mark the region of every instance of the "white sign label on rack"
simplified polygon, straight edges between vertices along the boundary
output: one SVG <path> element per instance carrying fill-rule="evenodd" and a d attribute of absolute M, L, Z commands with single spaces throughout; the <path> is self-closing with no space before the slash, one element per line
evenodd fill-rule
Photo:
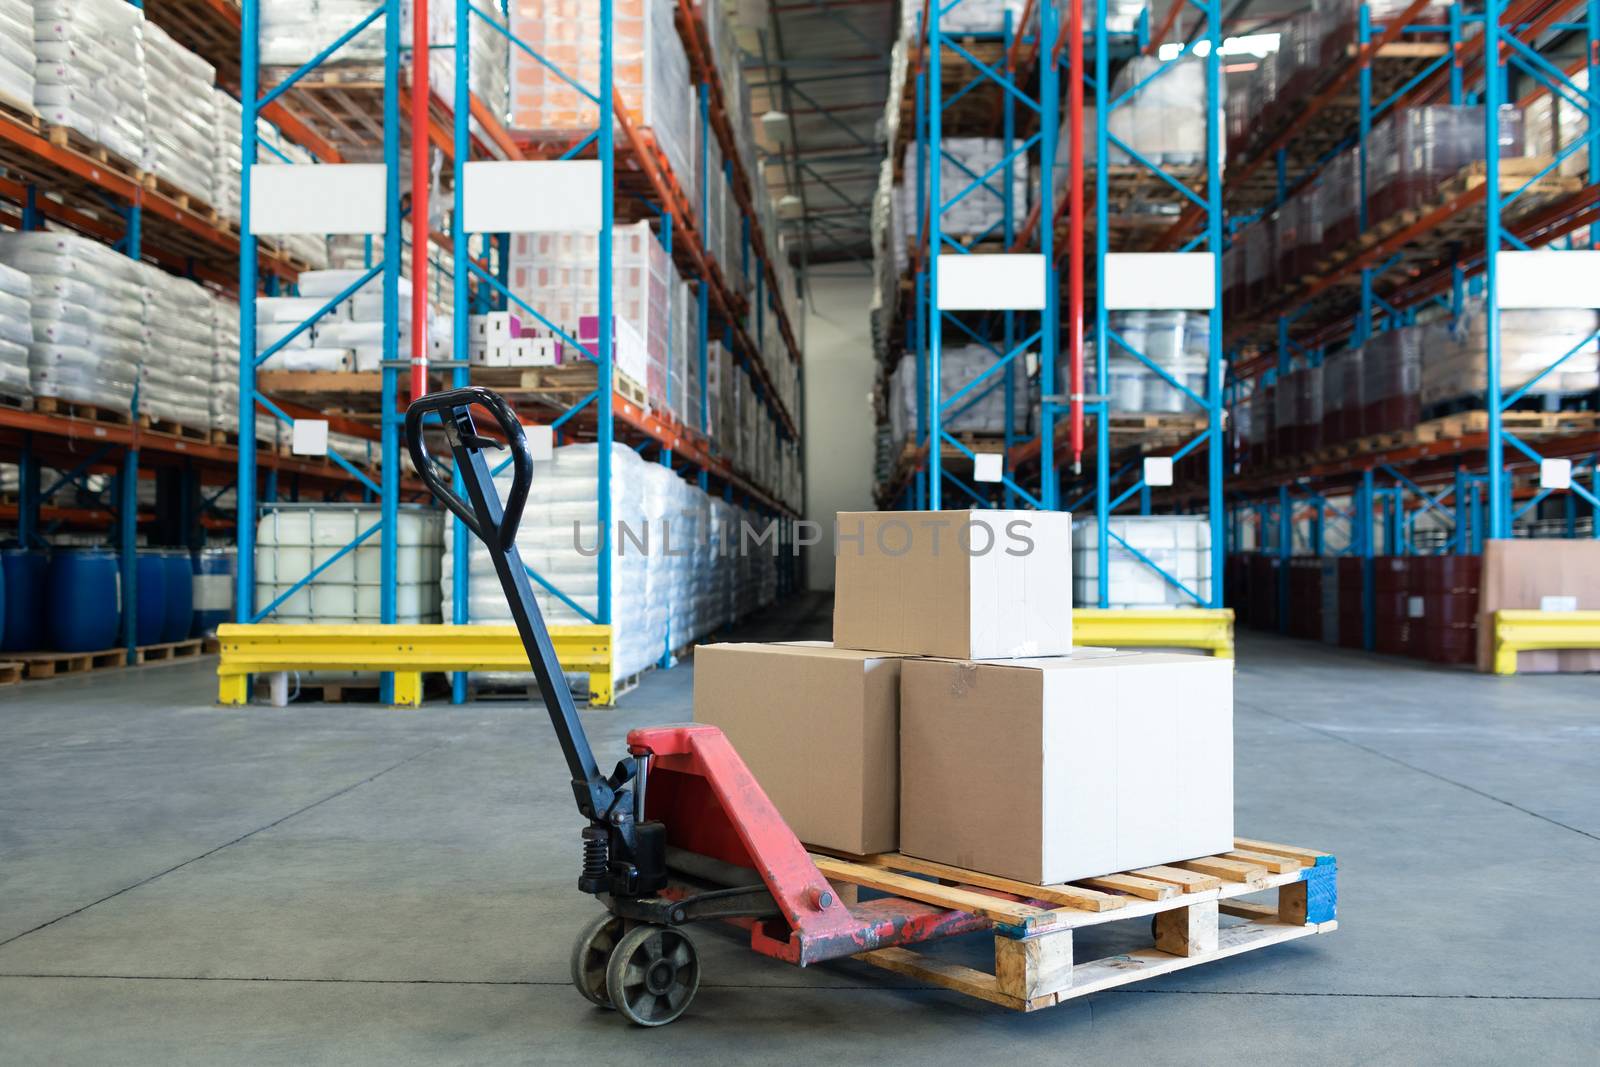
<path fill-rule="evenodd" d="M 292 425 L 291 452 L 296 455 L 324 456 L 328 454 L 328 442 L 329 424 L 326 420 L 304 419 L 294 419 Z"/>
<path fill-rule="evenodd" d="M 251 169 L 250 232 L 260 235 L 322 234 L 375 234 L 384 232 L 386 217 L 385 167 L 381 164 L 257 164 Z"/>
<path fill-rule="evenodd" d="M 599 160 L 554 160 L 498 161 L 473 161 L 465 164 L 463 186 L 463 216 L 465 229 L 470 233 L 598 232 L 602 227 L 602 172 Z"/>
<path fill-rule="evenodd" d="M 973 310 L 1042 310 L 1046 302 L 1046 263 L 1041 254 L 978 254 L 944 253 L 937 256 L 937 281 L 936 300 L 938 309 L 948 311 Z"/>
<path fill-rule="evenodd" d="M 1501 251 L 1496 256 L 1498 305 L 1503 309 L 1549 309 L 1600 308 L 1600 251 L 1589 250 L 1539 251 Z"/>
<path fill-rule="evenodd" d="M 1173 483 L 1173 459 L 1169 457 L 1146 457 L 1143 461 L 1143 479 L 1147 486 L 1154 487 L 1170 487 Z"/>
<path fill-rule="evenodd" d="M 974 482 L 997 483 L 1003 481 L 1003 454 L 998 452 L 985 452 L 976 454 L 974 461 Z"/>
<path fill-rule="evenodd" d="M 554 451 L 554 427 L 550 425 L 525 424 L 524 429 L 530 455 L 535 462 L 552 460 Z"/>
<path fill-rule="evenodd" d="M 1540 467 L 1540 488 L 1548 490 L 1570 490 L 1572 486 L 1572 460 L 1565 458 L 1543 458 Z"/>
<path fill-rule="evenodd" d="M 1105 298 L 1106 308 L 1113 310 L 1209 310 L 1216 304 L 1215 256 L 1210 252 L 1184 253 L 1109 253 L 1106 258 Z"/>

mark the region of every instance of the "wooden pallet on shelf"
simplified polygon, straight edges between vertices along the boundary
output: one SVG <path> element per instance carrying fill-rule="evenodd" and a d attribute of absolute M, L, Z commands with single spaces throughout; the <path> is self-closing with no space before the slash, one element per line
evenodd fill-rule
<path fill-rule="evenodd" d="M 140 168 L 117 153 L 93 140 L 73 127 L 43 123 L 42 127 L 48 140 L 57 147 L 68 148 L 92 159 L 108 169 L 116 172 L 142 185 L 144 172 Z"/>
<path fill-rule="evenodd" d="M 191 440 L 202 443 L 210 443 L 213 431 L 206 427 L 196 427 L 168 420 L 141 415 L 138 420 L 140 427 L 146 431 L 184 440 Z"/>
<path fill-rule="evenodd" d="M 106 408 L 94 405 L 82 404 L 56 397 L 40 396 L 35 399 L 35 410 L 43 414 L 56 414 L 86 420 L 121 425 L 131 425 L 134 421 L 131 412 L 126 410 Z"/>
<path fill-rule="evenodd" d="M 835 886 L 864 888 L 984 917 L 995 929 L 993 971 L 985 971 L 922 951 L 900 947 L 875 949 L 852 958 L 1015 1010 L 1034 1011 L 1089 994 L 1288 941 L 1336 930 L 1336 862 L 1331 854 L 1237 837 L 1232 850 L 1213 856 L 1056 885 L 1037 885 L 892 853 L 851 859 L 814 854 L 819 871 Z M 1080 963 L 1073 958 L 1073 930 L 1132 919 L 1151 932 L 1148 947 Z M 1244 899 L 1267 893 L 1272 899 Z"/>
<path fill-rule="evenodd" d="M 19 661 L 0 661 L 0 685 L 7 685 L 17 683 L 23 680 L 25 665 Z"/>

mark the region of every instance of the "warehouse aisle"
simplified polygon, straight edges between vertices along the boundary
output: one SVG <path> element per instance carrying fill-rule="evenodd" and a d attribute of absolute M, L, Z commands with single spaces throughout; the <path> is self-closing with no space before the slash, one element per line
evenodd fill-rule
<path fill-rule="evenodd" d="M 402 711 L 348 705 L 224 711 L 208 705 L 213 680 L 204 664 L 12 687 L 0 701 L 0 1062 L 593 1062 L 600 1056 L 694 1055 L 706 1063 L 791 1062 L 818 1054 L 844 1062 L 992 1062 L 999 1041 L 1017 1063 L 1084 1057 L 1199 1062 L 1265 1056 L 1333 1062 L 1483 1060 L 1492 1048 L 1522 1047 L 1543 1063 L 1578 1062 L 1600 1044 L 1600 925 L 1592 922 L 1592 887 L 1600 882 L 1600 734 L 1593 676 L 1489 678 L 1246 635 L 1237 681 L 1238 830 L 1243 834 L 1327 848 L 1341 856 L 1341 931 L 1022 1017 L 944 992 L 899 986 L 867 967 L 847 963 L 800 971 L 755 958 L 722 933 L 700 932 L 705 983 L 689 1016 L 660 1032 L 636 1031 L 584 1003 L 566 982 L 570 939 L 596 906 L 572 890 L 580 850 L 569 789 L 541 712 L 501 703 Z M 615 754 L 628 727 L 689 717 L 691 670 L 653 674 L 618 710 L 586 713 L 598 750 Z M 753 626 L 752 637 L 827 637 L 828 601 L 796 600 Z"/>

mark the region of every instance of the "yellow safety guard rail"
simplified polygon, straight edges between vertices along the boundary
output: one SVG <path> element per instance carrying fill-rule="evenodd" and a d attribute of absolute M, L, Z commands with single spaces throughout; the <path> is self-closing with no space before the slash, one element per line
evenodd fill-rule
<path fill-rule="evenodd" d="M 1514 675 L 1517 670 L 1517 653 L 1524 651 L 1583 649 L 1600 650 L 1600 611 L 1549 612 L 1525 609 L 1506 609 L 1494 612 L 1493 652 L 1493 672 L 1498 675 Z"/>
<path fill-rule="evenodd" d="M 1230 609 L 1188 609 L 1154 610 L 1077 608 L 1073 614 L 1073 636 L 1075 644 L 1130 648 L 1191 648 L 1207 650 L 1216 658 L 1234 658 L 1234 612 Z"/>
<path fill-rule="evenodd" d="M 248 678 L 251 674 L 308 670 L 394 672 L 394 705 L 420 706 L 424 672 L 487 671 L 531 671 L 527 656 L 514 625 L 414 625 L 224 624 L 219 627 L 219 701 L 224 704 L 248 704 Z M 567 625 L 548 628 L 564 671 L 588 674 L 591 705 L 611 705 L 614 695 L 609 625 Z"/>

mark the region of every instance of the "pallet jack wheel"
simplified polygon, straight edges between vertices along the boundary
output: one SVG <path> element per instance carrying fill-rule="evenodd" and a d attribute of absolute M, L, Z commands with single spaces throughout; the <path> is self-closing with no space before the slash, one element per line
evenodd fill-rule
<path fill-rule="evenodd" d="M 606 989 L 612 1006 L 633 1023 L 643 1026 L 661 1026 L 676 1020 L 687 1008 L 698 988 L 700 973 L 694 945 L 684 933 L 674 928 L 641 924 L 628 931 L 617 944 L 606 967 Z"/>
<path fill-rule="evenodd" d="M 613 951 L 626 932 L 626 925 L 623 919 L 610 913 L 603 913 L 590 923 L 580 934 L 574 946 L 571 958 L 571 975 L 573 983 L 580 993 L 594 1005 L 611 1009 L 612 1005 L 607 993 L 606 970 Z"/>

